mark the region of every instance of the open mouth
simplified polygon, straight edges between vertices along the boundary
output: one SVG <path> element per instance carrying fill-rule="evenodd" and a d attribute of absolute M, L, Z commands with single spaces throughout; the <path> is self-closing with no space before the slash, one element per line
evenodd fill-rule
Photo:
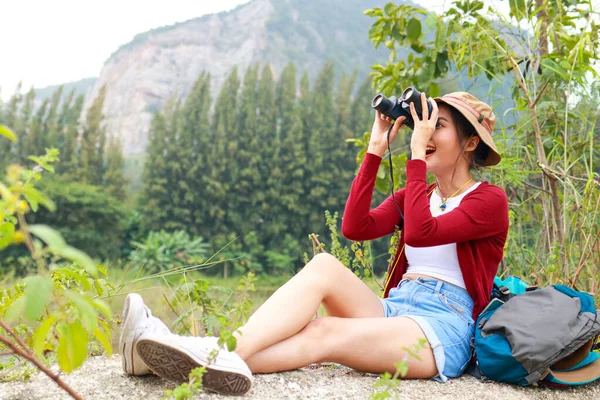
<path fill-rule="evenodd" d="M 430 156 L 432 154 L 436 151 L 436 148 L 432 146 L 427 146 L 426 151 L 426 156 Z"/>

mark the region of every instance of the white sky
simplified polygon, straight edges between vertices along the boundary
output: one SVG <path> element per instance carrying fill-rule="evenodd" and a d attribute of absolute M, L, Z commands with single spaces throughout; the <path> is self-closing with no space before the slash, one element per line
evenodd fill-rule
<path fill-rule="evenodd" d="M 0 85 L 3 99 L 13 93 L 18 82 L 22 81 L 25 89 L 64 83 L 98 75 L 105 61 L 119 46 L 128 42 L 137 34 L 151 29 L 184 21 L 207 14 L 229 10 L 249 0 L 105 0 L 101 1 L 73 0 L 0 0 Z"/>
<path fill-rule="evenodd" d="M 151 29 L 184 21 L 207 14 L 229 10 L 250 0 L 105 0 L 92 2 L 87 0 L 0 0 L 0 83 L 1 97 L 6 99 L 13 93 L 18 82 L 22 80 L 25 91 L 31 86 L 39 87 L 70 82 L 85 78 L 98 76 L 105 60 L 121 45 L 127 43 L 137 34 Z M 412 0 L 417 4 L 440 11 L 451 4 L 451 0 Z M 485 0 L 486 3 L 495 3 L 497 7 L 506 8 L 509 2 L 494 0 Z M 593 0 L 597 10 L 600 0 Z M 369 8 L 369 1 L 365 0 L 365 8 Z"/>

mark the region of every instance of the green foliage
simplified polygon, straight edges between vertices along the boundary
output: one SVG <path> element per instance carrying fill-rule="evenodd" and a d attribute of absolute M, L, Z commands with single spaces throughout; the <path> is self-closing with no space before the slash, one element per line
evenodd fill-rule
<path fill-rule="evenodd" d="M 150 272 L 154 272 L 183 267 L 192 264 L 198 264 L 202 263 L 206 256 L 210 245 L 201 237 L 192 237 L 184 231 L 176 231 L 172 233 L 162 230 L 158 232 L 151 231 L 143 242 L 133 242 L 135 249 L 130 255 L 130 259 L 137 265 Z"/>
<path fill-rule="evenodd" d="M 55 212 L 49 212 L 43 209 L 31 216 L 31 222 L 52 226 L 64 236 L 66 241 L 94 257 L 115 259 L 121 255 L 120 249 L 125 227 L 124 223 L 128 210 L 100 187 L 73 181 L 64 176 L 52 175 L 44 178 L 39 185 L 40 189 L 54 200 L 56 208 Z"/>
<path fill-rule="evenodd" d="M 371 242 L 350 242 L 340 237 L 339 233 L 339 228 L 337 223 L 338 217 L 337 211 L 333 215 L 326 209 L 325 214 L 326 225 L 329 231 L 329 240 L 330 238 L 329 251 L 324 241 L 317 244 L 313 238 L 313 253 L 316 254 L 322 251 L 327 251 L 352 271 L 358 277 L 366 281 L 371 280 L 378 288 L 383 288 L 382 284 L 377 281 L 377 277 L 374 270 L 374 259 Z M 392 250 L 394 247 L 394 242 L 397 248 L 398 235 L 392 235 L 390 242 Z M 308 263 L 309 257 L 305 252 L 304 257 L 304 262 Z M 309 235 L 309 239 L 312 239 L 312 235 Z M 318 235 L 314 235 L 318 239 Z"/>
<path fill-rule="evenodd" d="M 0 333 L 0 350 L 16 354 L 9 345 L 17 337 L 29 346 L 21 351 L 30 352 L 32 357 L 43 360 L 56 360 L 62 371 L 70 372 L 79 367 L 88 356 L 88 347 L 95 341 L 110 354 L 112 350 L 110 324 L 112 317 L 109 306 L 97 298 L 113 287 L 105 281 L 106 272 L 103 267 L 95 265 L 86 254 L 68 245 L 59 232 L 45 225 L 28 225 L 25 216 L 32 210 L 37 210 L 40 204 L 54 210 L 54 203 L 35 187 L 43 170 L 53 171 L 52 163 L 57 161 L 58 150 L 51 149 L 42 157 L 29 157 L 38 163 L 34 168 L 28 169 L 15 165 L 10 166 L 5 180 L 10 186 L 0 183 L 0 222 L 3 247 L 13 244 L 25 243 L 37 268 L 37 273 L 18 281 L 11 287 L 0 289 L 0 321 L 3 327 Z M 14 357 L 3 357 L 0 361 L 0 370 L 14 365 Z M 12 330 L 7 324 L 13 324 Z"/>
<path fill-rule="evenodd" d="M 106 93 L 106 86 L 103 86 L 87 111 L 86 118 L 81 137 L 80 158 L 80 168 L 76 174 L 81 180 L 81 182 L 92 185 L 102 185 L 105 168 L 104 163 L 104 150 L 106 138 L 105 128 L 102 126 L 104 101 Z"/>
<path fill-rule="evenodd" d="M 9 128 L 5 126 L 0 124 L 0 135 L 4 136 L 5 137 L 14 142 L 18 141 L 17 140 L 16 135 Z"/>
<path fill-rule="evenodd" d="M 276 83 L 269 66 L 249 65 L 242 81 L 236 67 L 231 71 L 216 99 L 213 115 L 209 118 L 210 105 L 209 74 L 201 73 L 187 97 L 181 105 L 176 98 L 171 99 L 163 111 L 155 114 L 151 126 L 147 160 L 144 169 L 143 189 L 140 201 L 142 231 L 183 230 L 193 235 L 209 237 L 215 251 L 226 246 L 219 254 L 219 272 L 241 274 L 251 270 L 261 273 L 279 274 L 300 268 L 300 257 L 306 245 L 300 239 L 308 232 L 324 233 L 323 211 L 341 212 L 353 177 L 354 149 L 346 140 L 372 123 L 372 113 L 368 106 L 370 86 L 368 81 L 362 84 L 358 93 L 361 97 L 353 98 L 356 74 L 342 74 L 337 83 L 334 63 L 324 64 L 312 91 L 305 74 L 298 89 L 295 65 L 288 64 Z M 382 251 L 383 246 L 376 245 L 376 250 Z"/>
<path fill-rule="evenodd" d="M 226 345 L 231 352 L 236 348 L 236 340 L 233 333 L 246 322 L 253 305 L 250 295 L 255 291 L 256 278 L 254 272 L 250 272 L 242 277 L 235 291 L 224 287 L 211 284 L 208 280 L 200 279 L 190 282 L 185 275 L 175 293 L 174 304 L 186 304 L 184 310 L 172 324 L 180 332 L 191 334 L 195 336 L 218 336 L 220 346 Z"/>
<path fill-rule="evenodd" d="M 393 375 L 388 372 L 381 374 L 378 380 L 373 386 L 375 392 L 371 395 L 371 399 L 376 400 L 381 400 L 391 398 L 393 393 L 397 392 L 400 386 L 400 381 L 398 377 L 406 377 L 408 370 L 408 360 L 411 358 L 420 361 L 418 353 L 427 343 L 426 338 L 422 338 L 416 343 L 409 347 L 405 347 L 401 348 L 406 352 L 405 358 L 401 361 L 395 363 L 396 370 Z"/>
<path fill-rule="evenodd" d="M 165 395 L 164 399 L 185 400 L 190 400 L 200 393 L 202 388 L 202 377 L 206 372 L 206 368 L 202 367 L 197 367 L 190 372 L 189 379 L 189 383 L 184 383 L 178 386 L 172 390 L 165 390 Z"/>
<path fill-rule="evenodd" d="M 594 290 L 598 285 L 595 268 L 600 262 L 597 251 L 593 251 L 592 238 L 600 237 L 600 222 L 598 204 L 600 185 L 598 162 L 600 147 L 598 128 L 600 98 L 596 81 L 599 76 L 596 67 L 600 52 L 597 13 L 588 2 L 557 3 L 530 1 L 510 1 L 510 19 L 482 1 L 455 1 L 441 15 L 408 5 L 389 5 L 365 11 L 374 21 L 369 36 L 376 46 L 383 44 L 390 50 L 388 63 L 373 65 L 373 82 L 381 91 L 390 94 L 410 85 L 426 88 L 428 95 L 435 95 L 444 79 L 451 70 L 466 71 L 473 81 L 482 76 L 494 83 L 487 98 L 496 99 L 494 91 L 499 85 L 510 84 L 514 106 L 506 112 L 513 125 L 497 125 L 495 140 L 503 158 L 502 163 L 480 177 L 505 187 L 509 197 L 511 224 L 501 274 L 533 275 L 541 285 L 548 282 L 578 285 L 579 289 Z M 398 56 L 396 49 L 410 47 L 415 52 L 404 59 Z M 354 141 L 363 151 L 368 136 Z M 376 188 L 381 191 L 389 189 L 382 181 Z M 387 172 L 380 172 L 378 179 L 386 177 Z"/>
<path fill-rule="evenodd" d="M 124 160 L 121 148 L 121 143 L 119 139 L 115 138 L 110 138 L 106 153 L 106 171 L 103 178 L 103 183 L 108 193 L 113 197 L 121 202 L 125 200 L 127 196 L 126 188 L 128 183 L 124 175 Z"/>

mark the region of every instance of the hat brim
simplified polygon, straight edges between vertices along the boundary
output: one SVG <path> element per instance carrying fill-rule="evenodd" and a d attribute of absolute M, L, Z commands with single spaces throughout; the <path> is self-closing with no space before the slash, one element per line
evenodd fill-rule
<path fill-rule="evenodd" d="M 437 97 L 433 100 L 444 103 L 454 108 L 459 112 L 472 124 L 481 140 L 487 145 L 490 150 L 487 157 L 482 164 L 485 166 L 491 166 L 496 165 L 501 161 L 501 157 L 495 145 L 491 135 L 481 124 L 473 113 L 461 103 L 451 98 Z"/>
<path fill-rule="evenodd" d="M 548 383 L 556 385 L 563 385 L 567 386 L 588 384 L 597 380 L 600 379 L 600 355 L 595 352 L 590 352 L 588 356 L 578 365 L 566 371 L 559 371 L 551 370 L 549 374 L 544 379 L 545 383 Z"/>

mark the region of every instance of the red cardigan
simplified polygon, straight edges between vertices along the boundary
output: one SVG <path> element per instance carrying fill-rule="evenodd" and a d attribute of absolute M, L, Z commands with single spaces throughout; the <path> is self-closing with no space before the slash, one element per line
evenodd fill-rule
<path fill-rule="evenodd" d="M 353 182 L 346 205 L 342 222 L 342 233 L 347 239 L 359 241 L 371 240 L 393 233 L 394 227 L 403 225 L 399 246 L 393 263 L 398 263 L 383 296 L 388 297 L 390 288 L 397 286 L 408 266 L 405 253 L 401 251 L 405 243 L 414 247 L 422 247 L 456 243 L 458 260 L 467 290 L 474 302 L 473 318 L 475 319 L 488 303 L 497 269 L 502 258 L 509 225 L 507 196 L 501 188 L 482 181 L 477 189 L 465 195 L 458 207 L 447 213 L 434 218 L 431 213 L 428 192 L 433 186 L 426 183 L 426 163 L 422 160 L 411 160 L 407 162 L 406 169 L 407 184 L 405 188 L 395 192 L 395 199 L 404 216 L 403 222 L 390 196 L 374 210 L 370 209 L 377 171 L 382 158 L 367 152 L 358 174 Z"/>

